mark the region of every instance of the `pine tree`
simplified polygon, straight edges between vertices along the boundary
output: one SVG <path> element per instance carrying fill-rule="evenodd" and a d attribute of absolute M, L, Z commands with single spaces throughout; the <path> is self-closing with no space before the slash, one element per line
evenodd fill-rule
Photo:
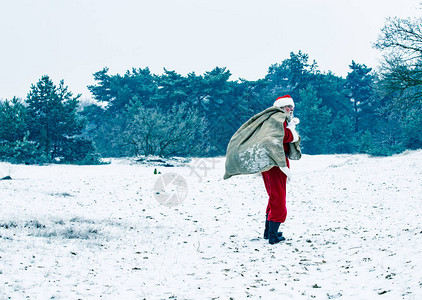
<path fill-rule="evenodd" d="M 83 126 L 77 115 L 77 108 L 79 95 L 74 98 L 62 80 L 57 88 L 48 76 L 43 76 L 36 85 L 32 85 L 26 100 L 27 106 L 27 122 L 30 134 L 29 139 L 38 143 L 46 156 L 53 160 L 63 155 L 66 146 L 68 149 L 70 143 L 72 143 L 74 136 L 81 133 Z"/>
<path fill-rule="evenodd" d="M 350 100 L 353 106 L 354 116 L 354 122 L 355 132 L 358 132 L 362 130 L 367 130 L 370 126 L 370 121 L 374 115 L 373 98 L 373 89 L 374 75 L 371 74 L 372 69 L 363 64 L 359 64 L 352 61 L 352 64 L 349 66 L 352 71 L 348 73 L 346 80 L 346 86 L 350 92 Z"/>
<path fill-rule="evenodd" d="M 275 98 L 281 94 L 290 94 L 294 99 L 298 97 L 298 91 L 308 86 L 313 79 L 315 74 L 317 73 L 317 65 L 316 60 L 309 64 L 309 55 L 300 51 L 296 54 L 292 52 L 290 54 L 290 58 L 282 61 L 281 64 L 274 64 L 269 67 L 268 73 L 265 78 L 268 83 L 268 87 L 272 93 L 272 98 Z"/>
<path fill-rule="evenodd" d="M 0 141 L 2 140 L 12 142 L 23 139 L 27 130 L 27 126 L 25 121 L 26 113 L 26 109 L 24 105 L 18 98 L 14 97 L 11 101 L 7 100 L 4 102 L 0 102 Z"/>
<path fill-rule="evenodd" d="M 26 123 L 26 106 L 18 99 L 14 97 L 11 101 L 7 100 L 4 102 L 0 102 L 0 160 L 5 160 L 14 163 L 41 163 L 45 160 L 39 149 L 39 145 L 35 142 L 28 140 L 29 133 L 27 124 Z"/>

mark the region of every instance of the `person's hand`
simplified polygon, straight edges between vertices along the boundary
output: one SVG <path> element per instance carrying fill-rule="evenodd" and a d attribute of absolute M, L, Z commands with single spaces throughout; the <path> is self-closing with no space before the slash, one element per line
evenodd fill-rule
<path fill-rule="evenodd" d="M 292 143 L 297 141 L 299 140 L 299 136 L 295 129 L 296 125 L 300 123 L 300 120 L 297 118 L 292 118 L 292 119 L 289 123 L 288 121 L 287 128 L 291 131 L 293 135 L 293 139 Z"/>
<path fill-rule="evenodd" d="M 289 123 L 288 121 L 287 128 L 288 128 L 292 130 L 295 130 L 296 125 L 300 123 L 300 120 L 298 118 L 294 117 L 294 119 L 293 117 Z"/>

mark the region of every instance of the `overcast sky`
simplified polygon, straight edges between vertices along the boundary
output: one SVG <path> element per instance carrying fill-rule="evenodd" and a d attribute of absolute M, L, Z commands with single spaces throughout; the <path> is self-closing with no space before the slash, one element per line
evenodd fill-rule
<path fill-rule="evenodd" d="M 241 78 L 256 80 L 265 76 L 270 65 L 288 58 L 291 51 L 296 52 L 301 50 L 317 61 L 320 69 L 324 72 L 330 70 L 340 76 L 346 76 L 352 60 L 375 68 L 379 65 L 380 53 L 372 48 L 387 17 L 413 17 L 422 15 L 420 0 L 147 0 L 0 0 L 0 99 L 10 99 L 14 96 L 25 98 L 32 84 L 47 73 L 57 85 L 62 78 L 74 94 L 82 93 L 82 99 L 91 97 L 86 86 L 94 83 L 92 74 L 108 66 L 111 74 L 122 73 L 131 68 L 148 67 L 154 74 L 161 74 L 164 67 L 184 75 L 193 71 L 200 74 L 217 66 L 226 67 L 232 72 L 232 81 Z"/>

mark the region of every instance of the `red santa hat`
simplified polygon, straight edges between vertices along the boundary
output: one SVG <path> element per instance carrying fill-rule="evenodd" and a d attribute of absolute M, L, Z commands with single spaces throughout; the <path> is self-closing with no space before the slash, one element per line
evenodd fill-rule
<path fill-rule="evenodd" d="M 290 95 L 285 95 L 281 97 L 279 97 L 277 98 L 273 105 L 278 107 L 282 107 L 290 105 L 294 107 L 295 105 L 293 100 Z"/>

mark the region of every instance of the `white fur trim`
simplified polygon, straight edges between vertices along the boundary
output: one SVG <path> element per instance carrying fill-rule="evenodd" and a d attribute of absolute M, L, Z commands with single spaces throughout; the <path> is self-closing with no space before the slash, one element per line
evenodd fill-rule
<path fill-rule="evenodd" d="M 291 128 L 289 128 L 292 133 L 293 137 L 293 141 L 291 143 L 297 142 L 299 140 L 299 136 L 296 130 Z"/>
<path fill-rule="evenodd" d="M 281 171 L 287 176 L 287 181 L 291 180 L 292 176 L 292 173 L 288 167 L 280 167 Z"/>
<path fill-rule="evenodd" d="M 281 98 L 275 101 L 273 105 L 279 107 L 283 107 L 288 105 L 292 105 L 294 108 L 294 102 L 292 98 L 287 98 L 287 97 L 285 98 Z"/>

